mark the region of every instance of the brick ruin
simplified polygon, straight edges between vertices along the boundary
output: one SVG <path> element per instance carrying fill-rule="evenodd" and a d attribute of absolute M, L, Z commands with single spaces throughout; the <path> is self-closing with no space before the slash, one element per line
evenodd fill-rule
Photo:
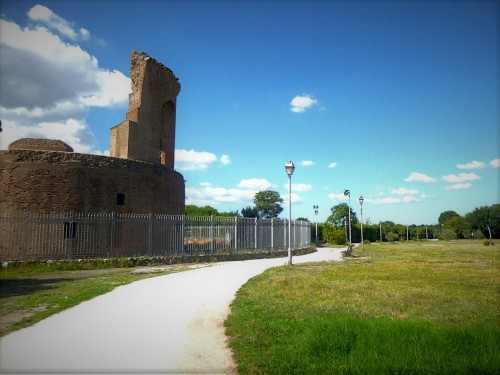
<path fill-rule="evenodd" d="M 131 66 L 130 75 L 132 82 L 132 92 L 129 96 L 129 108 L 126 116 L 126 120 L 111 129 L 111 145 L 110 152 L 111 156 L 128 159 L 139 160 L 152 163 L 160 163 L 174 169 L 175 133 L 176 107 L 176 98 L 180 91 L 180 84 L 172 71 L 143 52 L 133 51 L 131 57 Z"/>
<path fill-rule="evenodd" d="M 183 176 L 174 170 L 176 99 L 180 89 L 180 84 L 172 71 L 144 53 L 134 51 L 131 55 L 132 92 L 129 96 L 129 108 L 124 121 L 111 129 L 111 157 L 74 153 L 72 148 L 59 140 L 23 139 L 11 143 L 8 150 L 0 151 L 0 210 L 2 214 L 21 212 L 37 213 L 44 212 L 112 212 L 178 214 L 184 214 L 185 188 Z"/>

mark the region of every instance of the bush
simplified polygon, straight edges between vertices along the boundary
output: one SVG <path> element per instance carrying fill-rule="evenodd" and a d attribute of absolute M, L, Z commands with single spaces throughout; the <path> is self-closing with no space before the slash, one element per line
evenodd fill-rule
<path fill-rule="evenodd" d="M 484 239 L 485 237 L 483 233 L 479 230 L 475 230 L 473 233 L 473 238 L 478 239 Z"/>
<path fill-rule="evenodd" d="M 490 244 L 490 240 L 486 239 L 483 241 L 484 246 L 489 246 Z M 494 245 L 494 243 L 495 242 L 491 241 L 491 245 Z"/>
<path fill-rule="evenodd" d="M 441 232 L 440 236 L 439 234 L 439 239 L 447 241 L 457 239 L 457 235 L 456 234 L 453 230 L 447 229 L 443 229 Z"/>
<path fill-rule="evenodd" d="M 334 238 L 336 244 L 339 245 L 345 245 L 347 243 L 344 235 L 343 234 L 340 236 L 335 236 L 335 240 Z"/>
<path fill-rule="evenodd" d="M 327 241 L 325 242 L 334 243 L 338 245 L 344 245 L 346 244 L 345 233 L 343 228 L 339 228 L 332 226 L 328 226 L 330 227 L 326 227 L 323 231 L 323 238 Z"/>
<path fill-rule="evenodd" d="M 399 235 L 393 232 L 390 232 L 386 234 L 385 238 L 386 238 L 388 242 L 392 242 L 393 243 L 399 239 Z"/>

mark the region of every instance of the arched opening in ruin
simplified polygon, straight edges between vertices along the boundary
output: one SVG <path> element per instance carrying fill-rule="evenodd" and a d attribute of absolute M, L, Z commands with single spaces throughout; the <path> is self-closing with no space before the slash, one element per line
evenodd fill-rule
<path fill-rule="evenodd" d="M 174 159 L 173 158 L 174 154 L 175 142 L 175 104 L 171 101 L 167 101 L 162 105 L 161 112 L 161 129 L 160 152 L 160 162 L 172 168 L 173 168 Z"/>

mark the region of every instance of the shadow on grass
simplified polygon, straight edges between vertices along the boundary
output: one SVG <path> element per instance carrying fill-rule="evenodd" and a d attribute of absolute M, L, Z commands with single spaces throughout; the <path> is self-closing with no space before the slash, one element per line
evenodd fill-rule
<path fill-rule="evenodd" d="M 54 288 L 56 283 L 67 281 L 71 281 L 75 279 L 69 278 L 53 278 L 47 279 L 27 278 L 25 279 L 5 279 L 0 281 L 0 298 L 28 295 L 41 290 L 46 290 Z"/>

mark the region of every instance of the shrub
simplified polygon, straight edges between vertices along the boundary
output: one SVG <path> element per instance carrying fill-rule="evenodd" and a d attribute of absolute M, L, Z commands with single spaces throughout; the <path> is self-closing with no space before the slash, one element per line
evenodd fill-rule
<path fill-rule="evenodd" d="M 447 229 L 443 229 L 440 234 L 439 239 L 447 241 L 457 239 L 457 235 L 456 234 L 453 230 Z"/>
<path fill-rule="evenodd" d="M 483 241 L 484 246 L 489 246 L 490 244 L 490 240 L 486 239 Z M 491 241 L 491 245 L 494 245 L 494 243 L 495 242 Z"/>
<path fill-rule="evenodd" d="M 395 241 L 399 239 L 399 235 L 393 232 L 388 232 L 390 233 L 387 233 L 385 237 L 386 237 L 387 241 L 390 242 L 394 243 Z"/>
<path fill-rule="evenodd" d="M 473 238 L 478 239 L 484 239 L 485 237 L 483 233 L 479 230 L 475 230 L 472 234 L 473 234 Z"/>

